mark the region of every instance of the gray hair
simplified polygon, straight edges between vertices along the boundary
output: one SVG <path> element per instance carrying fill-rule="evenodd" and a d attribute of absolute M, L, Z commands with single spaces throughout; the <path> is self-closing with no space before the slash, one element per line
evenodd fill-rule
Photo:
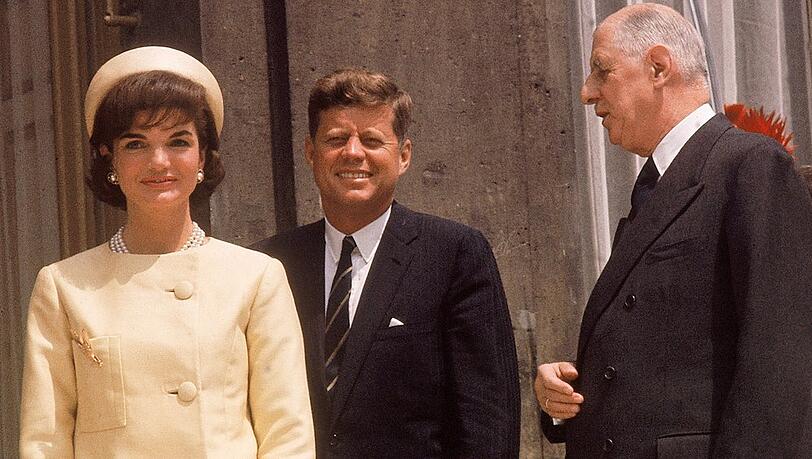
<path fill-rule="evenodd" d="M 705 84 L 708 72 L 703 40 L 692 25 L 681 15 L 671 8 L 657 4 L 642 4 L 628 7 L 626 13 L 620 16 L 614 28 L 614 43 L 625 56 L 632 58 L 643 58 L 646 51 L 651 47 L 659 44 L 667 47 L 679 66 L 683 75 L 688 82 Z"/>

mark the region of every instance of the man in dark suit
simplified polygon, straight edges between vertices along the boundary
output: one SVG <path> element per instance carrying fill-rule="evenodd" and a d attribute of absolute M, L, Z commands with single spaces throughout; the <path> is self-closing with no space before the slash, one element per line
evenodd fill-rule
<path fill-rule="evenodd" d="M 411 99 L 386 76 L 358 69 L 345 69 L 321 78 L 311 92 L 308 109 L 310 134 L 304 149 L 319 191 L 325 219 L 257 243 L 254 247 L 281 260 L 287 272 L 303 328 L 309 383 L 319 457 L 368 458 L 490 457 L 507 458 L 519 456 L 519 393 L 516 355 L 509 313 L 493 253 L 481 233 L 464 225 L 413 211 L 392 201 L 395 185 L 410 164 L 412 144 L 405 134 L 410 121 Z"/>
<path fill-rule="evenodd" d="M 688 22 L 673 9 L 652 3 L 628 6 L 607 18 L 594 32 L 590 74 L 581 91 L 582 102 L 595 106 L 612 143 L 648 159 L 635 184 L 630 215 L 620 223 L 610 258 L 594 288 L 583 315 L 576 361 L 540 365 L 535 387 L 545 434 L 552 441 L 566 441 L 568 457 L 678 458 L 723 457 L 771 458 L 810 457 L 800 444 L 811 435 L 808 424 L 812 371 L 812 201 L 788 154 L 770 138 L 740 131 L 709 108 L 703 42 Z"/>

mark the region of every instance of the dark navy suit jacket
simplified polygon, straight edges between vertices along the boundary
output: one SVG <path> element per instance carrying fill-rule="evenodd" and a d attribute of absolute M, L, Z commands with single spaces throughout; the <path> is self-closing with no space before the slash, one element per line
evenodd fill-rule
<path fill-rule="evenodd" d="M 658 183 L 654 193 L 633 221 L 627 222 L 592 293 L 583 316 L 576 365 L 580 375 L 575 385 L 585 399 L 580 413 L 562 426 L 554 426 L 542 412 L 542 425 L 549 440 L 566 441 L 568 458 L 594 458 L 609 455 L 626 458 L 701 457 L 725 458 L 809 457 L 801 443 L 809 438 L 810 397 L 812 389 L 812 200 L 789 155 L 773 140 L 733 128 L 724 116 L 716 115 L 690 138 Z"/>
<path fill-rule="evenodd" d="M 350 332 L 331 407 L 328 401 L 324 380 L 324 220 L 260 242 L 253 247 L 279 259 L 285 266 L 296 303 L 304 335 L 308 375 L 319 457 L 368 458 L 380 457 L 397 458 L 465 457 L 518 458 L 520 401 L 516 354 L 508 307 L 493 254 L 485 238 L 475 229 L 443 219 L 415 212 L 395 203 L 367 277 Z M 406 325 L 389 327 L 392 317 Z"/>

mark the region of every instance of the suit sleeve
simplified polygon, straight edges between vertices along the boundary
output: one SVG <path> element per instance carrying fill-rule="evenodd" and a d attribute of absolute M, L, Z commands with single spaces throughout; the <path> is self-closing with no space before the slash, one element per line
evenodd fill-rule
<path fill-rule="evenodd" d="M 544 435 L 550 443 L 562 443 L 566 441 L 566 422 L 561 424 L 555 425 L 551 417 L 546 413 L 540 409 L 538 410 L 541 429 Z"/>
<path fill-rule="evenodd" d="M 315 441 L 305 368 L 304 352 L 302 335 L 292 296 L 283 267 L 277 260 L 272 260 L 267 267 L 259 286 L 247 328 L 249 363 L 249 399 L 254 429 L 258 444 L 258 458 L 315 458 Z"/>
<path fill-rule="evenodd" d="M 477 232 L 472 232 L 463 238 L 456 255 L 454 276 L 444 304 L 444 353 L 450 379 L 448 386 L 451 393 L 452 407 L 446 425 L 452 427 L 449 437 L 455 443 L 449 446 L 453 457 L 487 457 L 518 458 L 519 445 L 520 396 L 516 352 L 508 307 L 494 257 L 486 240 Z"/>
<path fill-rule="evenodd" d="M 19 449 L 21 458 L 72 458 L 74 454 L 73 440 L 77 405 L 76 384 L 69 324 L 65 313 L 60 306 L 55 282 L 49 267 L 44 267 L 38 274 L 30 301 L 28 313 L 21 400 L 20 433 Z"/>
<path fill-rule="evenodd" d="M 714 457 L 802 457 L 801 443 L 812 434 L 805 419 L 809 410 L 812 391 L 812 270 L 812 201 L 790 158 L 773 142 L 763 141 L 752 148 L 739 166 L 724 224 L 738 331 L 735 369 L 732 384 L 724 405 Z"/>

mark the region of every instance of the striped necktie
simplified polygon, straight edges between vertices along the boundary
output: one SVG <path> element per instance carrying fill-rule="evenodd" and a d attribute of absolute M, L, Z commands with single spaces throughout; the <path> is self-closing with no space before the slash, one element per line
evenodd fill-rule
<path fill-rule="evenodd" d="M 345 236 L 337 269 L 333 280 L 326 311 L 325 344 L 325 380 L 327 384 L 327 390 L 330 394 L 338 379 L 338 375 L 343 356 L 344 345 L 349 333 L 349 299 L 352 283 L 352 264 L 351 255 L 356 246 L 354 239 L 350 236 Z"/>

